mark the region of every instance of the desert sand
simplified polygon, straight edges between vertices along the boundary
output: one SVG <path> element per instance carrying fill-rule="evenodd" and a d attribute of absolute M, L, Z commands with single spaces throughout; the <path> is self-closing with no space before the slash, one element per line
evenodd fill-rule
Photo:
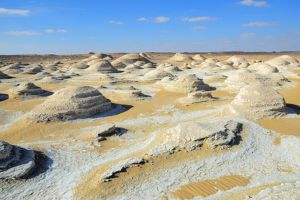
<path fill-rule="evenodd" d="M 93 54 L 62 56 L 31 55 L 25 56 L 0 56 L 0 199 L 82 199 L 238 199 L 300 199 L 300 53 L 237 53 L 133 53 Z"/>

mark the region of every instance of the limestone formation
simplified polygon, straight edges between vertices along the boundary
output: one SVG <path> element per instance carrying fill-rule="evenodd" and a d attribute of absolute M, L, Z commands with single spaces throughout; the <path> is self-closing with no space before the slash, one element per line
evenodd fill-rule
<path fill-rule="evenodd" d="M 161 79 L 165 77 L 172 77 L 174 76 L 170 73 L 169 73 L 162 69 L 156 69 L 152 70 L 148 72 L 144 75 L 144 78 L 148 80 L 157 80 Z"/>
<path fill-rule="evenodd" d="M 197 54 L 191 58 L 196 61 L 201 62 L 205 61 L 206 58 L 203 56 L 199 54 Z"/>
<path fill-rule="evenodd" d="M 169 59 L 170 61 L 175 62 L 188 62 L 193 60 L 190 55 L 180 53 L 176 53 L 174 56 Z"/>
<path fill-rule="evenodd" d="M 29 82 L 27 83 L 22 83 L 15 88 L 14 88 L 10 91 L 10 95 L 17 99 L 18 98 L 33 98 L 37 97 L 48 96 L 52 94 L 52 92 L 45 90 L 35 85 L 34 83 Z"/>
<path fill-rule="evenodd" d="M 45 69 L 40 65 L 32 64 L 34 65 L 29 65 L 25 67 L 25 69 L 23 73 L 26 74 L 36 74 L 41 72 Z"/>
<path fill-rule="evenodd" d="M 242 88 L 238 94 L 234 99 L 231 104 L 231 106 L 235 112 L 242 114 L 249 118 L 254 119 L 258 119 L 266 117 L 272 117 L 281 116 L 285 114 L 286 110 L 286 106 L 284 98 L 275 90 L 271 87 L 265 85 L 259 84 L 251 84 L 253 85 L 248 85 Z"/>
<path fill-rule="evenodd" d="M 138 166 L 144 164 L 146 162 L 148 162 L 143 158 L 130 158 L 128 159 L 123 161 L 119 163 L 103 173 L 101 176 L 102 181 L 106 182 L 115 177 L 116 177 L 117 174 L 125 170 L 130 167 L 134 166 Z"/>
<path fill-rule="evenodd" d="M 115 124 L 106 124 L 99 127 L 98 127 L 94 130 L 93 131 L 92 135 L 94 135 L 96 139 L 97 140 L 93 142 L 94 145 L 98 146 L 102 145 L 100 143 L 105 140 L 109 137 L 116 135 L 119 136 L 126 132 L 126 129 L 120 128 L 115 126 Z"/>
<path fill-rule="evenodd" d="M 249 70 L 253 70 L 260 74 L 267 75 L 271 74 L 272 73 L 278 73 L 278 69 L 277 68 L 266 63 L 255 63 L 251 65 L 248 68 Z"/>
<path fill-rule="evenodd" d="M 127 98 L 131 98 L 135 99 L 142 100 L 151 96 L 145 94 L 141 91 L 136 88 L 131 86 L 132 87 L 128 87 L 122 88 L 119 90 L 118 89 L 118 93 Z"/>
<path fill-rule="evenodd" d="M 214 122 L 205 122 L 207 123 L 199 122 L 188 122 L 179 124 L 173 128 L 168 129 L 164 131 L 157 133 L 158 137 L 155 142 L 154 147 L 150 150 L 149 154 L 153 156 L 160 155 L 164 153 L 172 153 L 179 150 L 184 149 L 188 151 L 191 151 L 202 147 L 205 142 L 209 147 L 214 148 L 219 147 L 223 148 L 232 146 L 238 141 L 238 137 L 241 133 L 242 129 L 242 124 L 238 122 L 234 121 L 216 121 Z"/>
<path fill-rule="evenodd" d="M 279 67 L 290 66 L 294 67 L 298 67 L 299 65 L 299 61 L 295 58 L 292 57 L 288 55 L 283 55 L 278 57 L 277 57 L 270 60 L 266 62 L 268 64 L 272 66 Z"/>
<path fill-rule="evenodd" d="M 271 86 L 269 87 L 276 86 L 278 83 L 275 81 L 274 81 L 267 77 L 256 73 L 251 73 L 250 71 L 243 69 L 241 69 L 228 74 L 228 78 L 225 81 L 226 84 L 229 90 L 236 92 L 237 92 L 243 87 L 247 85 L 258 84 L 263 84 L 266 86 Z"/>
<path fill-rule="evenodd" d="M 188 93 L 192 92 L 201 91 L 206 91 L 213 90 L 213 88 L 203 82 L 203 80 L 198 78 L 195 74 L 182 74 L 177 77 L 173 77 L 169 78 L 168 77 L 163 79 L 159 82 L 157 83 L 160 85 L 165 89 L 169 91 L 176 92 Z"/>
<path fill-rule="evenodd" d="M 103 61 L 99 61 L 89 66 L 88 70 L 92 72 L 96 72 L 109 73 L 113 73 L 118 72 L 118 70 L 112 66 L 110 62 L 106 60 L 101 60 Z"/>
<path fill-rule="evenodd" d="M 6 74 L 1 71 L 0 72 L 0 79 L 9 79 L 14 78 Z"/>
<path fill-rule="evenodd" d="M 210 92 L 202 91 L 196 91 L 198 92 L 193 92 L 188 94 L 187 97 L 184 97 L 177 100 L 177 102 L 184 105 L 189 105 L 204 102 L 216 100 L 216 98 L 212 96 Z"/>
<path fill-rule="evenodd" d="M 142 56 L 139 54 L 127 54 L 125 55 L 120 57 L 113 61 L 112 62 L 111 64 L 116 68 L 123 68 L 127 66 L 125 65 L 133 64 L 138 61 L 141 61 L 145 63 L 150 63 L 150 61 L 146 58 Z"/>
<path fill-rule="evenodd" d="M 19 179 L 28 177 L 34 170 L 36 166 L 35 159 L 35 153 L 31 150 L 22 148 L 8 143 L 0 140 L 0 179 Z"/>
<path fill-rule="evenodd" d="M 23 72 L 24 70 L 23 64 L 22 66 L 21 63 L 13 63 L 15 64 L 11 64 L 4 67 L 2 69 L 5 73 L 12 74 L 18 74 Z"/>
<path fill-rule="evenodd" d="M 56 92 L 51 96 L 43 103 L 34 108 L 30 116 L 34 121 L 38 122 L 61 121 L 71 120 L 81 118 L 85 118 L 108 111 L 108 110 L 112 109 L 113 106 L 110 100 L 106 99 L 99 91 L 92 87 L 86 86 L 81 87 L 70 87 L 62 89 Z"/>
<path fill-rule="evenodd" d="M 237 56 L 233 56 L 228 59 L 227 60 L 228 63 L 237 68 L 245 68 L 249 66 L 249 63 L 245 58 Z"/>
<path fill-rule="evenodd" d="M 72 65 L 71 64 L 71 69 L 85 69 L 89 67 L 89 65 L 88 65 L 83 62 L 78 62 L 80 63 L 76 63 Z"/>

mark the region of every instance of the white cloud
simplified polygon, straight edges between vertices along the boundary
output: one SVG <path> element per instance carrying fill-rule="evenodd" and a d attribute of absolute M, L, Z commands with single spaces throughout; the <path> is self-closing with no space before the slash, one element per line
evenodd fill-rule
<path fill-rule="evenodd" d="M 138 18 L 139 23 L 140 22 L 144 22 L 147 21 L 147 18 L 143 17 L 142 17 Z"/>
<path fill-rule="evenodd" d="M 112 20 L 108 22 L 111 24 L 116 25 L 123 25 L 124 23 L 125 22 Z"/>
<path fill-rule="evenodd" d="M 30 10 L 14 9 L 12 9 L 0 8 L 0 15 L 12 15 L 25 16 L 29 15 L 31 12 Z"/>
<path fill-rule="evenodd" d="M 207 28 L 203 26 L 195 26 L 191 28 L 194 30 L 205 30 Z"/>
<path fill-rule="evenodd" d="M 44 32 L 49 33 L 64 33 L 68 32 L 64 29 L 47 29 L 45 30 L 44 31 Z"/>
<path fill-rule="evenodd" d="M 271 22 L 251 22 L 243 24 L 243 26 L 248 27 L 261 27 L 274 26 L 275 24 Z"/>
<path fill-rule="evenodd" d="M 243 0 L 239 2 L 241 5 L 247 6 L 262 7 L 269 7 L 270 5 L 268 2 L 264 1 L 248 0 Z"/>
<path fill-rule="evenodd" d="M 155 17 L 154 22 L 157 23 L 166 23 L 170 21 L 170 18 L 165 16 L 157 16 L 159 17 Z"/>
<path fill-rule="evenodd" d="M 14 36 L 33 36 L 40 35 L 40 34 L 39 32 L 31 31 L 9 31 L 7 32 L 3 32 L 7 35 Z"/>
<path fill-rule="evenodd" d="M 184 22 L 191 22 L 189 23 L 196 22 L 204 22 L 211 21 L 215 20 L 215 18 L 207 16 L 200 16 L 196 17 L 186 17 L 181 20 Z"/>

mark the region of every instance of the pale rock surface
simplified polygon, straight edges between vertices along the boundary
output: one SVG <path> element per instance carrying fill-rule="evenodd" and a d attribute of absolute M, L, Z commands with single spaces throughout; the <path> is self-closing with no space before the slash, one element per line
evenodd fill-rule
<path fill-rule="evenodd" d="M 216 100 L 216 98 L 212 96 L 210 92 L 202 91 L 196 91 L 198 92 L 193 92 L 188 94 L 187 97 L 184 97 L 177 100 L 177 102 L 184 105 L 189 105 L 204 102 Z"/>
<path fill-rule="evenodd" d="M 119 173 L 132 166 L 138 166 L 144 164 L 146 162 L 148 162 L 143 158 L 130 158 L 128 159 L 123 161 L 119 163 L 103 173 L 101 176 L 102 181 L 106 182 L 113 178 Z"/>
<path fill-rule="evenodd" d="M 155 142 L 154 146 L 148 153 L 153 156 L 157 156 L 166 153 L 172 153 L 178 150 L 183 149 L 190 151 L 201 148 L 205 142 L 209 147 L 213 148 L 220 147 L 229 147 L 237 142 L 239 136 L 242 130 L 243 124 L 235 121 L 221 121 L 217 122 L 211 122 L 207 123 L 195 122 L 191 122 L 181 123 L 175 127 L 166 130 L 158 133 L 158 138 Z"/>

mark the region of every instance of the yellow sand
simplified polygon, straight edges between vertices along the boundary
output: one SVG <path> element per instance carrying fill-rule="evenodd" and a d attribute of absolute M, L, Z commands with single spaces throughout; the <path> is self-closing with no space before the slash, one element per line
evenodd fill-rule
<path fill-rule="evenodd" d="M 248 184 L 249 182 L 249 178 L 244 177 L 236 175 L 230 175 L 228 176 L 223 176 L 216 179 L 209 180 L 205 180 L 194 183 L 192 183 L 182 186 L 176 191 L 172 193 L 176 198 L 181 199 L 192 199 L 199 196 L 206 197 L 216 193 L 221 190 L 221 191 L 225 191 L 233 188 L 237 186 L 244 186 Z"/>

